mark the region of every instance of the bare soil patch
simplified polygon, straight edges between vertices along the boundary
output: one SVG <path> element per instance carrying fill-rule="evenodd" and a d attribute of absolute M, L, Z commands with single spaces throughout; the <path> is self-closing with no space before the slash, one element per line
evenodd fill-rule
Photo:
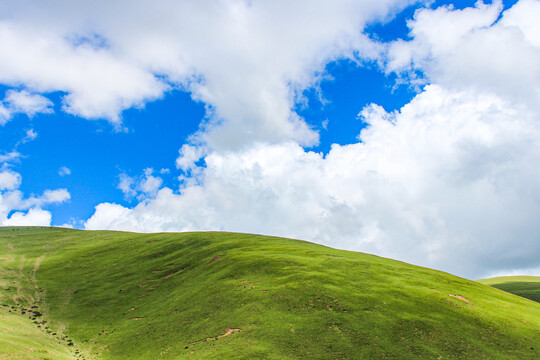
<path fill-rule="evenodd" d="M 470 306 L 474 305 L 473 304 L 470 300 L 465 297 L 460 295 L 448 294 L 450 296 L 458 299 L 464 302 Z"/>

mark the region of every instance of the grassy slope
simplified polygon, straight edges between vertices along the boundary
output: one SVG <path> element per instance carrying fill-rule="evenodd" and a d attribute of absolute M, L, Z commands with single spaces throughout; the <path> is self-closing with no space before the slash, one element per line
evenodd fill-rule
<path fill-rule="evenodd" d="M 228 358 L 389 359 L 536 359 L 540 358 L 540 304 L 480 284 L 443 273 L 365 254 L 336 250 L 306 242 L 252 235 L 225 233 L 142 234 L 98 231 L 94 232 L 46 228 L 0 228 L 0 271 L 18 284 L 0 286 L 0 302 L 21 311 L 35 304 L 47 323 L 40 328 L 24 315 L 16 315 L 36 327 L 42 336 L 31 355 L 40 352 L 41 358 L 62 359 L 51 351 L 87 359 L 215 359 Z M 0 326 L 0 353 L 12 350 L 5 342 L 5 326 Z M 0 306 L 0 315 L 4 316 L 10 307 Z"/>
<path fill-rule="evenodd" d="M 540 276 L 504 276 L 502 277 L 497 277 L 480 280 L 478 281 L 486 285 L 492 286 L 501 290 L 526 298 L 540 303 Z"/>

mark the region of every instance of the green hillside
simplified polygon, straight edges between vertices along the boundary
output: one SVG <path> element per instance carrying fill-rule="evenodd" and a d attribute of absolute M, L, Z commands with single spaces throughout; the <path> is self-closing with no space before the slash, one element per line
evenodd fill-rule
<path fill-rule="evenodd" d="M 540 276 L 504 276 L 502 277 L 497 277 L 479 280 L 478 281 L 486 285 L 492 286 L 501 290 L 526 298 L 540 303 Z"/>
<path fill-rule="evenodd" d="M 301 241 L 234 233 L 197 233 L 143 234 L 103 231 L 82 231 L 52 228 L 0 228 L 0 342 L 0 359 L 225 359 L 540 359 L 540 304 L 478 283 L 440 272 L 366 254 L 337 250 Z"/>

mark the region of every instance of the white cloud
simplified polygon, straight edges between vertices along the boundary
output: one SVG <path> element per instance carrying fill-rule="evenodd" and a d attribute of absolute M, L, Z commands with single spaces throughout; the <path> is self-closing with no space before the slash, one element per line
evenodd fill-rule
<path fill-rule="evenodd" d="M 71 196 L 67 189 L 45 190 L 41 196 L 37 196 L 33 194 L 26 198 L 20 188 L 22 181 L 21 175 L 15 171 L 11 170 L 12 162 L 18 160 L 23 156 L 18 152 L 14 150 L 8 153 L 0 154 L 0 226 L 20 226 L 25 225 L 50 226 L 52 217 L 50 211 L 42 209 L 48 205 L 63 203 L 69 200 Z M 34 140 L 38 134 L 32 129 L 26 131 L 26 135 L 16 143 L 15 149 L 19 144 Z"/>
<path fill-rule="evenodd" d="M 11 118 L 11 114 L 9 110 L 2 104 L 0 102 L 0 125 L 3 125 L 8 122 Z"/>
<path fill-rule="evenodd" d="M 184 144 L 179 151 L 179 156 L 176 160 L 176 167 L 184 171 L 190 171 L 196 168 L 196 164 L 205 154 L 206 150 L 200 147 Z"/>
<path fill-rule="evenodd" d="M 34 208 L 25 213 L 21 212 L 17 212 L 13 213 L 9 219 L 3 221 L 2 224 L 4 226 L 50 226 L 52 217 L 50 212 L 40 209 L 36 209 Z"/>
<path fill-rule="evenodd" d="M 33 117 L 36 113 L 52 113 L 52 102 L 45 97 L 38 94 L 31 94 L 27 91 L 23 90 L 20 91 L 8 90 L 5 95 L 4 99 L 0 105 L 0 125 L 3 125 L 11 119 L 16 114 L 25 114 L 29 117 Z M 28 136 L 37 135 L 30 129 L 27 133 Z M 35 136 L 34 137 L 29 140 L 33 140 Z"/>
<path fill-rule="evenodd" d="M 23 85 L 37 92 L 65 91 L 64 110 L 88 118 L 106 118 L 120 127 L 120 112 L 126 108 L 143 106 L 145 102 L 158 98 L 172 85 L 191 91 L 195 99 L 203 101 L 209 106 L 209 121 L 197 138 L 216 148 L 238 147 L 248 140 L 278 142 L 284 139 L 293 139 L 305 145 L 318 143 L 318 135 L 291 110 L 300 90 L 315 84 L 326 63 L 336 58 L 353 57 L 376 59 L 381 49 L 361 33 L 366 22 L 382 19 L 413 0 L 390 0 L 294 1 L 258 1 L 234 0 L 203 2 L 199 1 L 113 1 L 73 2 L 29 0 L 3 3 L 0 21 L 0 82 Z"/>
<path fill-rule="evenodd" d="M 52 113 L 53 111 L 51 108 L 53 104 L 50 100 L 45 97 L 38 94 L 31 94 L 27 91 L 23 90 L 19 91 L 9 90 L 6 93 L 4 101 L 8 106 L 12 113 L 23 113 L 32 118 L 36 113 Z"/>
<path fill-rule="evenodd" d="M 360 32 L 366 23 L 381 18 L 409 1 L 282 1 L 254 2 L 229 0 L 220 2 L 161 2 L 97 1 L 93 2 L 27 1 L 3 3 L 0 21 L 0 82 L 25 86 L 30 93 L 65 90 L 64 110 L 88 118 L 106 118 L 119 127 L 121 111 L 160 97 L 171 86 L 190 90 L 194 99 L 206 102 L 209 117 L 180 153 L 176 167 L 192 176 L 178 189 L 162 188 L 162 180 L 149 169 L 136 178 L 121 174 L 119 186 L 126 196 L 141 201 L 133 209 L 109 203 L 100 204 L 84 227 L 142 231 L 233 230 L 301 238 L 339 247 L 376 253 L 473 277 L 516 269 L 532 271 L 539 268 L 540 173 L 536 164 L 540 163 L 540 64 L 538 20 L 540 13 L 538 1 L 522 0 L 500 18 L 501 2 L 458 11 L 448 8 L 419 10 L 410 24 L 412 40 L 385 45 L 371 42 Z M 334 145 L 326 157 L 301 148 L 317 143 L 319 135 L 291 110 L 304 88 L 316 85 L 327 62 L 346 57 L 383 62 L 388 73 L 396 72 L 415 84 L 429 83 L 413 101 L 394 114 L 372 104 L 361 113 L 370 126 L 360 134 L 360 142 L 345 146 Z M 39 208 L 47 203 L 66 201 L 70 195 L 64 189 L 24 200 L 15 175 L 5 175 L 0 201 L 0 222 L 19 221 L 24 217 L 47 220 Z M 9 102 L 0 107 L 0 122 L 9 120 Z M 205 166 L 196 166 L 201 157 Z"/>
<path fill-rule="evenodd" d="M 10 152 L 5 152 L 2 154 L 0 154 L 0 163 L 7 163 L 15 160 L 19 160 L 21 156 L 21 154 L 17 151 L 14 150 Z"/>
<path fill-rule="evenodd" d="M 142 179 L 138 186 L 139 191 L 143 193 L 145 197 L 153 197 L 156 195 L 162 184 L 162 179 L 158 177 L 152 176 L 151 173 L 146 173 L 144 179 Z"/>
<path fill-rule="evenodd" d="M 58 172 L 59 176 L 66 176 L 71 175 L 71 170 L 67 167 L 65 166 L 61 166 L 63 167 L 60 167 Z"/>
<path fill-rule="evenodd" d="M 504 13 L 501 20 L 497 22 L 502 6 L 500 1 L 496 1 L 491 5 L 485 5 L 479 2 L 476 7 L 458 11 L 444 7 L 434 10 L 424 9 L 415 13 L 415 20 L 409 23 L 413 41 L 397 41 L 390 46 L 387 71 L 396 71 L 400 73 L 419 70 L 426 74 L 427 81 L 455 89 L 471 88 L 484 92 L 489 91 L 519 103 L 525 103 L 531 107 L 540 107 L 538 100 L 540 93 L 540 46 L 538 18 L 540 14 L 540 7 L 537 0 L 521 0 L 512 8 Z"/>
<path fill-rule="evenodd" d="M 64 202 L 70 199 L 71 197 L 69 193 L 66 189 L 58 189 L 56 190 L 46 190 L 41 197 L 37 198 L 36 199 L 36 204 L 39 204 L 60 203 Z"/>
<path fill-rule="evenodd" d="M 21 178 L 19 174 L 15 172 L 8 170 L 4 170 L 0 172 L 0 190 L 12 190 L 18 188 L 21 182 Z"/>
<path fill-rule="evenodd" d="M 0 173 L 0 226 L 20 226 L 25 225 L 50 226 L 52 216 L 50 212 L 41 208 L 50 204 L 67 202 L 70 198 L 70 193 L 65 189 L 49 190 L 45 190 L 41 196 L 32 196 L 25 198 L 19 189 L 22 179 L 20 174 L 5 168 Z"/>
<path fill-rule="evenodd" d="M 124 173 L 118 175 L 120 180 L 117 186 L 123 193 L 125 198 L 129 200 L 136 197 L 140 201 L 152 198 L 156 195 L 163 182 L 161 178 L 152 175 L 154 171 L 152 168 L 148 168 L 143 171 L 143 175 L 139 177 L 131 177 Z"/>
<path fill-rule="evenodd" d="M 119 176 L 119 182 L 117 186 L 118 189 L 121 190 L 124 195 L 125 198 L 128 199 L 132 198 L 136 195 L 136 191 L 133 188 L 134 183 L 134 179 L 126 174 L 122 172 Z"/>
<path fill-rule="evenodd" d="M 306 151 L 296 144 L 267 145 L 259 144 L 244 151 L 211 153 L 205 158 L 206 166 L 198 177 L 200 183 L 182 188 L 179 194 L 167 188 L 161 189 L 153 200 L 143 202 L 131 209 L 114 204 L 100 204 L 86 224 L 87 229 L 103 228 L 144 231 L 223 230 L 251 232 L 302 238 L 337 247 L 365 251 L 442 269 L 472 277 L 497 269 L 538 266 L 539 245 L 537 239 L 540 228 L 537 220 L 540 213 L 540 172 L 530 165 L 540 162 L 539 131 L 536 118 L 496 96 L 479 94 L 471 91 L 454 92 L 432 84 L 398 113 L 387 114 L 378 106 L 367 107 L 362 113 L 370 125 L 361 135 L 362 142 L 345 146 L 334 145 L 328 156 Z"/>
<path fill-rule="evenodd" d="M 69 93 L 64 98 L 64 111 L 91 119 L 96 118 L 106 118 L 118 126 L 119 120 L 118 113 L 124 109 L 134 106 L 141 106 L 145 100 L 155 99 L 161 96 L 166 87 L 151 74 L 129 61 L 124 61 L 105 49 L 94 49 L 84 44 L 74 47 L 66 38 L 73 29 L 65 29 L 66 33 L 52 33 L 48 25 L 54 28 L 52 24 L 42 24 L 42 28 L 35 24 L 27 24 L 24 19 L 19 22 L 5 20 L 0 22 L 0 41 L 4 56 L 0 56 L 0 81 L 6 84 L 23 84 L 34 91 L 42 92 L 63 91 Z M 37 5 L 18 3 L 24 7 Z M 62 21 L 51 16 L 50 21 Z M 40 3 L 48 8 L 51 4 Z"/>
<path fill-rule="evenodd" d="M 36 139 L 38 135 L 37 132 L 32 129 L 30 129 L 26 131 L 26 135 L 14 145 L 16 149 L 20 144 L 23 144 L 32 141 Z"/>
<path fill-rule="evenodd" d="M 411 25 L 412 40 L 395 42 L 389 48 L 387 71 L 421 71 L 429 85 L 399 112 L 388 113 L 378 105 L 367 106 L 360 114 L 369 125 L 360 135 L 358 143 L 345 146 L 334 145 L 326 156 L 304 150 L 297 142 L 257 143 L 235 150 L 205 150 L 204 167 L 194 166 L 202 149 L 184 146 L 177 164 L 182 170 L 190 170 L 195 177 L 176 191 L 166 188 L 160 189 L 155 198 L 130 208 L 108 203 L 100 204 L 85 226 L 90 229 L 103 228 L 144 231 L 229 230 L 297 237 L 337 247 L 370 252 L 448 271 L 473 278 L 518 269 L 529 272 L 539 268 L 540 250 L 540 179 L 540 150 L 539 65 L 535 28 L 540 9 L 534 1 L 521 1 L 497 22 L 501 8 L 499 3 L 458 11 L 447 8 L 419 11 Z"/>

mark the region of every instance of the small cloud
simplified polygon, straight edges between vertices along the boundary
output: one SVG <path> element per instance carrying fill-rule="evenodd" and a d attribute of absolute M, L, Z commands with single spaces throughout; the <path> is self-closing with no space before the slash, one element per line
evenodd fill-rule
<path fill-rule="evenodd" d="M 6 123 L 11 119 L 12 115 L 10 111 L 4 105 L 0 103 L 0 125 L 4 125 Z"/>
<path fill-rule="evenodd" d="M 139 200 L 155 197 L 163 182 L 163 181 L 160 177 L 156 177 L 152 175 L 154 171 L 152 168 L 147 168 L 143 170 L 143 175 L 138 177 L 131 177 L 124 173 L 119 174 L 120 181 L 117 186 L 123 193 L 125 198 L 129 200 L 136 197 Z"/>
<path fill-rule="evenodd" d="M 326 120 L 322 121 L 321 125 L 325 131 L 326 130 L 327 130 L 328 125 L 329 121 L 327 118 Z"/>
<path fill-rule="evenodd" d="M 15 148 L 16 148 L 20 145 L 34 140 L 37 138 L 38 135 L 39 134 L 32 129 L 28 129 L 30 130 L 27 130 L 25 136 L 21 139 L 15 144 Z"/>
<path fill-rule="evenodd" d="M 12 90 L 7 90 L 4 102 L 11 113 L 23 113 L 32 118 L 36 113 L 54 113 L 52 108 L 53 104 L 48 98 L 38 94 L 32 94 L 25 90 L 18 91 Z"/>
<path fill-rule="evenodd" d="M 28 129 L 26 133 L 26 137 L 22 140 L 25 141 L 30 141 L 34 140 L 37 136 L 39 134 L 32 129 Z"/>
<path fill-rule="evenodd" d="M 71 175 L 71 171 L 68 167 L 64 166 L 61 166 L 58 172 L 59 176 L 64 176 Z"/>
<path fill-rule="evenodd" d="M 5 219 L 2 223 L 3 226 L 50 226 L 52 216 L 50 212 L 48 211 L 37 208 L 33 208 L 25 212 L 18 211 L 14 213 L 7 219 Z"/>
<path fill-rule="evenodd" d="M 64 224 L 56 226 L 58 227 L 72 229 L 74 229 L 74 226 L 72 224 L 66 223 Z"/>
<path fill-rule="evenodd" d="M 193 170 L 196 166 L 196 162 L 200 160 L 204 155 L 204 150 L 200 147 L 192 146 L 185 143 L 179 151 L 179 156 L 176 160 L 176 167 L 184 171 Z"/>
<path fill-rule="evenodd" d="M 25 114 L 30 118 L 39 113 L 52 113 L 55 111 L 52 109 L 53 103 L 47 98 L 38 94 L 32 94 L 25 90 L 18 91 L 12 90 L 7 90 L 4 100 L 0 102 L 0 125 L 3 125 L 9 121 L 16 114 Z M 30 131 L 35 134 L 32 129 Z M 32 138 L 27 141 L 33 140 Z"/>
<path fill-rule="evenodd" d="M 6 152 L 0 154 L 0 163 L 6 163 L 12 161 L 18 160 L 22 156 L 19 152 L 15 151 L 12 151 L 8 153 Z"/>
<path fill-rule="evenodd" d="M 26 135 L 20 140 L 17 143 L 15 147 L 17 147 L 21 144 L 23 144 L 32 141 L 36 139 L 38 135 L 39 134 L 32 129 L 30 129 L 26 131 Z"/>
<path fill-rule="evenodd" d="M 134 197 L 136 195 L 136 191 L 133 188 L 134 182 L 135 182 L 133 178 L 122 172 L 119 176 L 119 180 L 120 180 L 117 186 L 118 189 L 121 190 L 124 195 L 125 199 L 130 199 Z"/>
<path fill-rule="evenodd" d="M 20 174 L 17 173 L 9 170 L 5 170 L 5 171 L 0 172 L 0 190 L 13 190 L 19 187 L 19 186 L 21 182 L 21 178 Z"/>
<path fill-rule="evenodd" d="M 166 168 L 162 168 L 160 171 L 160 174 L 166 174 L 170 173 L 170 169 Z"/>

